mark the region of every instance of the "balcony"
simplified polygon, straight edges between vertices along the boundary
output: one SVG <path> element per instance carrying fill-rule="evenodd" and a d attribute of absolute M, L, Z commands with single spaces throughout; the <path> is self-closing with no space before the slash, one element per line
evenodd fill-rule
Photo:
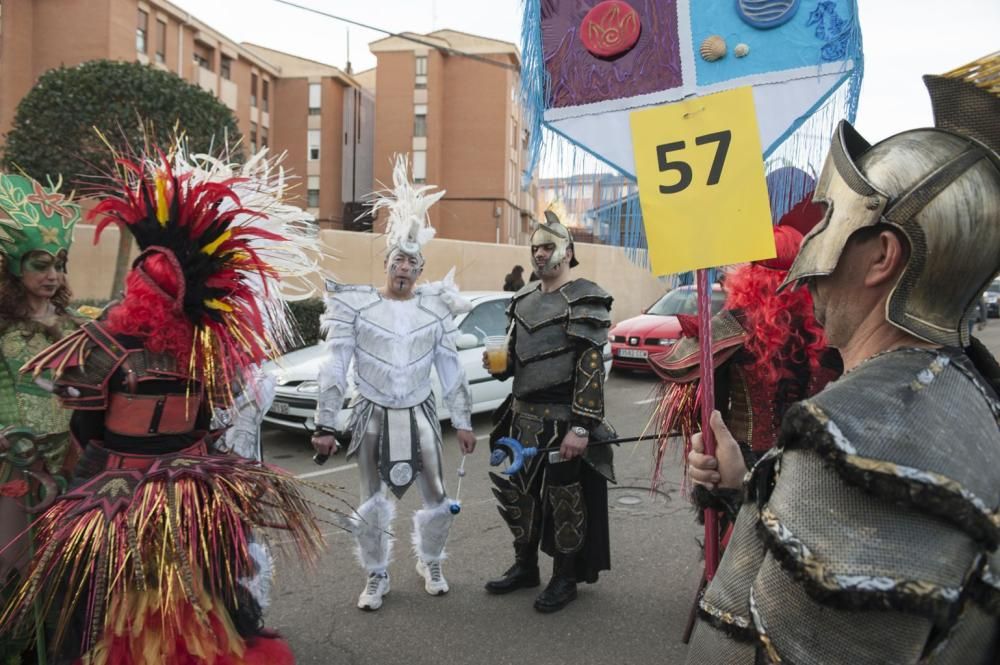
<path fill-rule="evenodd" d="M 200 87 L 214 95 L 218 94 L 218 76 L 212 71 L 200 65 L 198 67 L 198 78 L 197 82 Z"/>
<path fill-rule="evenodd" d="M 235 112 L 237 108 L 238 98 L 238 86 L 231 80 L 222 79 L 220 82 L 219 99 L 229 108 Z"/>

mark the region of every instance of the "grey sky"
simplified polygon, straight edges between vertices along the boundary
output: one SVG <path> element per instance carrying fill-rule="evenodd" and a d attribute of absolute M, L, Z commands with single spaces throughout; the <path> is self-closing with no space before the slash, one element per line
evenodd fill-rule
<path fill-rule="evenodd" d="M 926 73 L 941 73 L 1000 48 L 1000 0 L 859 0 L 865 51 L 865 77 L 857 122 L 859 130 L 870 140 L 883 138 L 900 130 L 932 123 L 930 108 L 920 76 Z M 171 0 L 234 40 L 255 42 L 268 47 L 343 67 L 347 57 L 346 24 L 267 0 Z M 301 4 L 393 31 L 427 32 L 447 28 L 519 43 L 521 7 L 517 0 L 294 0 Z M 355 27 L 350 28 L 350 57 L 356 72 L 376 65 L 366 45 L 384 35 Z M 700 2 L 729 3 L 733 0 L 694 0 Z M 817 0 L 802 0 L 806 8 Z"/>

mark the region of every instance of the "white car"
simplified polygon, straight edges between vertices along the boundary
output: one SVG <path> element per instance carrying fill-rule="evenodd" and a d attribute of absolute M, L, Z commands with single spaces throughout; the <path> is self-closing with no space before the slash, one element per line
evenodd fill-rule
<path fill-rule="evenodd" d="M 473 310 L 455 317 L 460 334 L 456 341 L 460 357 L 470 385 L 473 413 L 492 411 L 500 405 L 510 392 L 512 381 L 497 381 L 482 366 L 483 336 L 505 335 L 506 319 L 505 310 L 513 294 L 509 292 L 463 292 L 461 296 L 473 303 Z M 318 369 L 324 358 L 322 344 L 316 344 L 288 354 L 264 367 L 266 372 L 274 374 L 277 379 L 276 396 L 263 421 L 284 429 L 313 432 L 318 389 Z M 342 410 L 337 419 L 337 427 L 345 427 L 350 414 L 350 403 L 356 394 L 352 368 Z M 432 384 L 440 420 L 450 419 L 447 405 L 442 403 L 439 380 L 432 368 Z M 604 344 L 605 375 L 609 371 L 611 360 L 610 344 Z"/>

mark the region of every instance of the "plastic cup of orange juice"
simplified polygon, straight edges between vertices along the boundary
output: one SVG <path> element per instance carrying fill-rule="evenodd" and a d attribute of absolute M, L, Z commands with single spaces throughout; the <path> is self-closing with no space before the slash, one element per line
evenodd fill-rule
<path fill-rule="evenodd" d="M 490 373 L 495 374 L 502 374 L 507 370 L 508 364 L 508 339 L 504 336 L 487 336 L 484 341 Z"/>

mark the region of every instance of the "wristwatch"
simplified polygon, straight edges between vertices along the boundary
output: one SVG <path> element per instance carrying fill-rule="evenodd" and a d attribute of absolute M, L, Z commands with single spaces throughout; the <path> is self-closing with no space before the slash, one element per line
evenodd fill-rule
<path fill-rule="evenodd" d="M 579 426 L 574 426 L 570 428 L 572 432 L 579 437 L 584 438 L 589 438 L 589 431 L 585 427 Z"/>

